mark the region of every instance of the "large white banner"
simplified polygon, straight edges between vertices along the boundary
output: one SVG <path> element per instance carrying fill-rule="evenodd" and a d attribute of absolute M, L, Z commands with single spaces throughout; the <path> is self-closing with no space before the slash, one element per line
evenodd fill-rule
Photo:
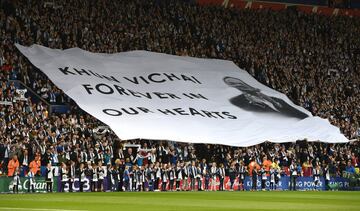
<path fill-rule="evenodd" d="M 135 51 L 113 54 L 92 53 L 76 48 L 65 50 L 51 49 L 37 45 L 29 47 L 17 45 L 18 49 L 37 67 L 47 75 L 53 83 L 61 89 L 69 96 L 84 110 L 108 125 L 122 139 L 132 139 L 136 138 L 201 143 L 212 143 L 239 146 L 249 146 L 266 141 L 277 142 L 287 142 L 305 139 L 309 141 L 344 142 L 348 141 L 340 132 L 338 128 L 330 124 L 328 120 L 313 116 L 303 108 L 295 105 L 284 95 L 265 86 L 258 82 L 245 71 L 240 69 L 231 61 L 176 56 L 144 51 Z"/>

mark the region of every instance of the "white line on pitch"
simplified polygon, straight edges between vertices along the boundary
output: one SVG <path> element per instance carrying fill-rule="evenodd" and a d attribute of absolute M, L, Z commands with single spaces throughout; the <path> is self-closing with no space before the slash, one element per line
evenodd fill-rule
<path fill-rule="evenodd" d="M 38 211 L 87 211 L 85 210 L 76 210 L 60 209 L 54 209 L 38 208 L 20 208 L 4 207 L 0 207 L 0 210 L 23 210 Z"/>

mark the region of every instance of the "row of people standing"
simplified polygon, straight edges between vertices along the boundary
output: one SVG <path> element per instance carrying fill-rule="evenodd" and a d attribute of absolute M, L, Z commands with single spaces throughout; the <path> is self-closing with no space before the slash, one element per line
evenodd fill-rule
<path fill-rule="evenodd" d="M 162 164 L 158 163 L 147 165 L 140 167 L 135 166 L 131 169 L 129 166 L 125 166 L 124 177 L 124 189 L 127 191 L 168 191 L 192 191 L 197 190 L 199 191 L 212 189 L 216 191 L 216 181 L 218 177 L 220 181 L 220 186 L 219 190 L 224 190 L 225 169 L 222 163 L 218 169 L 215 162 L 210 169 L 206 163 L 200 163 L 196 164 L 193 160 L 193 162 L 183 163 L 178 162 L 176 165 L 168 163 L 169 164 Z"/>
<path fill-rule="evenodd" d="M 238 190 L 245 190 L 244 182 L 246 177 L 249 173 L 248 168 L 243 162 L 237 163 L 232 163 L 227 173 L 223 164 L 217 165 L 215 162 L 209 165 L 206 163 L 187 162 L 189 163 L 179 162 L 175 165 L 170 163 L 162 164 L 158 162 L 143 166 L 131 165 L 122 165 L 118 159 L 115 165 L 111 165 L 103 166 L 101 161 L 96 164 L 91 162 L 85 163 L 80 163 L 78 167 L 72 160 L 69 164 L 62 163 L 59 169 L 60 183 L 60 192 L 68 191 L 73 192 L 74 182 L 78 181 L 80 193 L 84 191 L 84 186 L 87 181 L 92 192 L 103 191 L 188 191 L 198 190 L 213 191 L 224 191 L 226 174 L 228 173 L 230 185 L 230 190 L 234 190 L 235 181 L 238 180 Z M 52 193 L 55 174 L 55 169 L 48 163 L 45 173 L 46 191 Z M 271 181 L 270 186 L 275 190 L 281 175 L 277 170 L 272 168 L 270 172 L 270 177 Z M 263 180 L 268 177 L 264 167 L 259 172 L 257 168 L 253 168 L 253 183 L 255 185 L 259 174 Z M 36 183 L 36 176 L 30 171 L 28 175 L 29 183 L 28 191 L 35 192 L 34 188 Z M 20 181 L 17 173 L 15 173 L 14 180 L 14 187 L 17 188 L 16 184 Z M 107 180 L 107 189 L 104 189 L 104 181 Z M 265 187 L 265 182 L 262 180 L 262 187 Z M 256 187 L 253 185 L 255 191 Z"/>
<path fill-rule="evenodd" d="M 187 191 L 203 191 L 218 190 L 223 191 L 225 188 L 225 177 L 229 176 L 229 186 L 230 190 L 245 190 L 245 179 L 248 174 L 252 178 L 252 190 L 257 190 L 257 183 L 261 180 L 261 189 L 265 191 L 267 181 L 270 185 L 269 190 L 275 190 L 279 188 L 279 184 L 283 171 L 276 165 L 267 166 L 264 164 L 261 166 L 251 163 L 247 166 L 243 161 L 231 163 L 229 168 L 225 169 L 224 165 L 215 163 L 208 164 L 205 162 L 178 162 L 176 165 L 168 163 L 160 163 L 148 164 L 141 166 L 124 164 L 118 159 L 114 165 L 103 166 L 101 161 L 96 164 L 90 162 L 77 164 L 71 160 L 68 164 L 62 163 L 59 169 L 60 185 L 60 191 L 63 192 L 67 191 L 74 192 L 75 182 L 78 182 L 79 192 L 84 191 L 84 186 L 88 186 L 88 189 L 93 192 L 100 191 Z M 55 175 L 55 170 L 49 162 L 46 168 L 45 174 L 46 192 L 52 192 Z M 326 187 L 330 179 L 328 167 L 321 169 L 318 165 L 313 171 L 315 188 L 319 183 L 321 174 L 325 176 Z M 296 190 L 296 179 L 299 175 L 299 170 L 294 161 L 290 167 L 290 181 L 289 190 Z M 29 183 L 28 191 L 34 192 L 36 181 L 35 173 L 34 175 L 31 170 L 28 175 Z M 18 187 L 20 180 L 18 169 L 14 174 L 14 192 L 18 192 Z M 237 180 L 237 189 L 235 186 Z"/>
<path fill-rule="evenodd" d="M 212 190 L 224 190 L 224 183 L 226 172 L 224 165 L 220 164 L 218 168 L 216 163 L 212 163 L 211 166 L 205 163 L 187 162 L 189 163 L 179 162 L 177 164 L 163 163 L 147 164 L 143 166 L 132 165 L 121 165 L 118 160 L 115 165 L 111 165 L 103 166 L 101 162 L 97 164 L 85 163 L 81 163 L 77 169 L 72 161 L 70 165 L 62 164 L 60 170 L 61 191 L 69 190 L 69 193 L 73 191 L 73 185 L 75 180 L 79 180 L 79 189 L 81 192 L 87 179 L 90 184 L 90 191 L 164 191 L 168 190 L 173 191 L 192 191 L 196 190 L 200 191 L 205 190 L 207 191 Z M 233 181 L 239 177 L 239 189 L 244 190 L 243 182 L 247 173 L 246 166 L 242 163 L 233 170 L 230 167 L 229 174 L 231 183 L 231 188 L 233 188 Z M 107 190 L 104 189 L 104 181 L 107 180 Z M 236 178 L 232 179 L 234 174 Z"/>

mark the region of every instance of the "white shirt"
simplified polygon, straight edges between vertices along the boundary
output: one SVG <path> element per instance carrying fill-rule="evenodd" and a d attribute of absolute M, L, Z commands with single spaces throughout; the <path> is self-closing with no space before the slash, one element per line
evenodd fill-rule
<path fill-rule="evenodd" d="M 19 175 L 15 174 L 13 180 L 13 185 L 18 185 L 20 183 L 20 179 Z"/>
<path fill-rule="evenodd" d="M 316 169 L 315 168 L 313 172 L 314 176 L 314 181 L 319 181 L 320 179 L 319 173 L 320 174 L 319 170 Z"/>
<path fill-rule="evenodd" d="M 57 162 L 58 164 L 58 155 L 59 154 L 56 153 L 52 154 L 52 162 L 56 164 Z"/>
<path fill-rule="evenodd" d="M 326 175 L 325 176 L 326 180 L 330 180 L 330 174 L 328 169 L 326 172 Z"/>
<path fill-rule="evenodd" d="M 28 164 L 28 155 L 24 156 L 24 157 L 22 165 L 27 166 Z"/>
<path fill-rule="evenodd" d="M 62 180 L 63 182 L 67 182 L 68 181 L 67 176 L 67 170 L 62 168 L 61 170 L 62 172 Z"/>
<path fill-rule="evenodd" d="M 217 168 L 216 167 L 212 167 L 211 170 L 212 176 L 213 174 L 213 179 L 216 179 L 216 174 Z"/>
<path fill-rule="evenodd" d="M 83 169 L 79 171 L 82 171 L 80 175 L 81 182 L 82 181 L 86 180 L 85 179 L 85 170 Z"/>
<path fill-rule="evenodd" d="M 223 178 L 225 177 L 225 169 L 223 168 L 218 169 L 220 170 L 220 177 Z"/>
<path fill-rule="evenodd" d="M 30 171 L 29 170 L 28 177 L 29 175 L 30 185 L 35 185 L 35 183 L 34 174 Z"/>
<path fill-rule="evenodd" d="M 182 180 L 182 172 L 181 168 L 179 168 L 177 169 L 178 173 L 177 177 L 178 181 Z"/>
<path fill-rule="evenodd" d="M 275 172 L 276 171 L 272 170 L 270 172 L 270 180 L 273 184 L 275 181 Z"/>
<path fill-rule="evenodd" d="M 174 180 L 175 178 L 174 171 L 170 170 L 169 174 L 170 176 L 170 180 Z"/>
<path fill-rule="evenodd" d="M 168 178 L 167 171 L 164 170 L 163 177 L 162 178 L 162 182 L 167 182 Z"/>
<path fill-rule="evenodd" d="M 54 177 L 53 172 L 51 168 L 49 170 L 47 167 L 47 171 L 49 171 L 47 177 L 47 178 L 51 180 L 52 183 L 53 180 L 53 175 Z"/>
<path fill-rule="evenodd" d="M 92 181 L 96 182 L 97 180 L 98 182 L 97 169 L 96 167 L 94 170 L 93 168 L 93 176 Z"/>
<path fill-rule="evenodd" d="M 161 171 L 159 167 L 156 172 L 156 178 L 161 178 Z"/>
<path fill-rule="evenodd" d="M 102 180 L 104 179 L 105 174 L 103 169 L 101 168 L 103 167 L 99 167 L 99 179 Z"/>
<path fill-rule="evenodd" d="M 8 144 L 5 149 L 5 153 L 4 158 L 9 158 L 9 155 L 10 147 Z"/>
<path fill-rule="evenodd" d="M 292 170 L 292 175 L 294 176 L 298 175 L 297 174 L 296 166 L 292 164 L 290 167 L 291 172 Z"/>

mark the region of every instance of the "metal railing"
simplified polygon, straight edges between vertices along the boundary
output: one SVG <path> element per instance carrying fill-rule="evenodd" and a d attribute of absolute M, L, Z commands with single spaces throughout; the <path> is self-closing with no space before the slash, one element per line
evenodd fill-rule
<path fill-rule="evenodd" d="M 38 101 L 40 101 L 44 103 L 48 109 L 49 113 L 54 113 L 52 112 L 60 110 L 58 109 L 57 108 L 66 106 L 67 107 L 66 105 L 51 104 L 44 99 L 38 94 L 23 82 L 19 80 L 9 80 L 9 82 L 15 82 L 13 83 L 18 84 L 27 89 L 27 91 L 31 93 L 32 96 L 36 97 Z"/>

